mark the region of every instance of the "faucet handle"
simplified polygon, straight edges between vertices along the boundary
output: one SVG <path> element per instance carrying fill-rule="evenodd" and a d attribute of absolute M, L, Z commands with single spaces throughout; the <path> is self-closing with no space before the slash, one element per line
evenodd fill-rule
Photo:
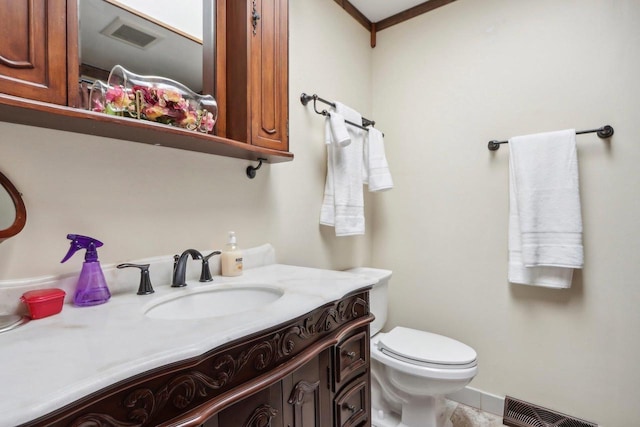
<path fill-rule="evenodd" d="M 139 288 L 137 292 L 138 295 L 146 295 L 154 293 L 150 278 L 149 271 L 150 264 L 138 264 L 124 263 L 117 265 L 117 268 L 120 269 L 131 267 L 140 268 L 141 274 Z"/>
<path fill-rule="evenodd" d="M 213 281 L 213 279 L 210 271 L 209 260 L 212 256 L 219 255 L 221 254 L 221 251 L 215 251 L 210 254 L 206 256 L 203 256 L 202 261 L 202 266 L 201 275 L 199 281 L 202 282 L 208 282 Z"/>

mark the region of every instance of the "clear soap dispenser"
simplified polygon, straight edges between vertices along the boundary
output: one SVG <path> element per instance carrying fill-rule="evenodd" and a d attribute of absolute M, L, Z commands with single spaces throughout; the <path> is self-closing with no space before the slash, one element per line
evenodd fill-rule
<path fill-rule="evenodd" d="M 71 240 L 70 247 L 66 255 L 61 262 L 64 263 L 74 255 L 77 250 L 86 249 L 85 259 L 79 276 L 73 301 L 76 306 L 89 306 L 101 304 L 107 302 L 111 296 L 102 269 L 98 260 L 97 248 L 103 246 L 103 243 L 96 239 L 86 236 L 74 234 L 68 234 L 67 239 Z"/>
<path fill-rule="evenodd" d="M 242 253 L 237 244 L 235 232 L 231 231 L 229 233 L 228 242 L 225 246 L 221 254 L 221 272 L 223 276 L 240 276 L 243 271 L 243 262 Z"/>

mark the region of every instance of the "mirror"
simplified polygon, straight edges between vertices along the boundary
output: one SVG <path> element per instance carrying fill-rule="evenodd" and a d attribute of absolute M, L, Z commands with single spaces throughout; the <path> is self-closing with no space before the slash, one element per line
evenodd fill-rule
<path fill-rule="evenodd" d="M 0 242 L 19 233 L 24 228 L 26 221 L 26 209 L 20 194 L 15 187 L 6 176 L 0 173 Z"/>
<path fill-rule="evenodd" d="M 204 32 L 213 32 L 213 24 L 204 25 L 204 18 L 208 13 L 207 9 L 212 4 L 211 0 L 130 0 L 81 0 L 79 4 L 79 28 L 80 80 L 90 83 L 97 79 L 107 81 L 110 70 L 117 64 L 136 74 L 166 77 L 178 81 L 197 93 L 202 93 L 211 86 L 203 85 L 203 40 L 210 38 Z"/>

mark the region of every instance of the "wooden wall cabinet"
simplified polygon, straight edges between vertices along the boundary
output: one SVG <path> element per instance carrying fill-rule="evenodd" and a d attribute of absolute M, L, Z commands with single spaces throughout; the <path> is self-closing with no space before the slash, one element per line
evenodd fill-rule
<path fill-rule="evenodd" d="M 373 318 L 369 311 L 368 292 L 362 290 L 283 324 L 217 348 L 199 357 L 165 366 L 120 382 L 20 427 L 65 427 L 69 426 L 120 427 L 178 426 L 183 427 L 351 427 L 370 426 L 369 324 Z"/>
<path fill-rule="evenodd" d="M 67 15 L 66 0 L 26 0 L 22 1 L 3 1 L 0 10 L 0 45 L 0 92 L 20 97 L 63 105 L 67 105 Z"/>
<path fill-rule="evenodd" d="M 288 151 L 288 0 L 209 0 L 216 5 L 207 16 L 216 22 L 216 35 L 207 39 L 205 56 L 206 74 L 216 76 L 215 96 L 219 106 L 219 116 L 214 135 L 191 131 L 147 121 L 118 117 L 75 108 L 79 105 L 78 0 L 1 0 L 0 5 L 0 74 L 0 121 L 62 130 L 250 160 L 264 159 L 270 163 L 291 161 L 294 155 Z"/>
<path fill-rule="evenodd" d="M 217 0 L 217 68 L 227 72 L 217 74 L 217 95 L 221 105 L 226 106 L 219 119 L 217 130 L 219 135 L 249 143 L 256 146 L 288 152 L 288 0 Z"/>

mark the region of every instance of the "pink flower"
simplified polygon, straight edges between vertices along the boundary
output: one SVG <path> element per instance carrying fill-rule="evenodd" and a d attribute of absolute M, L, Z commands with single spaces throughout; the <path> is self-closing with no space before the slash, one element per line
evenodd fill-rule
<path fill-rule="evenodd" d="M 188 111 L 190 108 L 188 101 L 183 98 L 182 98 L 177 102 L 176 107 L 184 111 Z"/>
<path fill-rule="evenodd" d="M 130 101 L 128 95 L 121 86 L 115 86 L 109 88 L 106 93 L 105 97 L 107 102 L 110 103 L 113 108 L 117 110 L 124 110 L 129 105 Z"/>
<path fill-rule="evenodd" d="M 215 123 L 215 121 L 213 118 L 213 114 L 204 110 L 204 113 L 201 118 L 199 129 L 204 132 L 208 132 L 212 131 Z"/>
<path fill-rule="evenodd" d="M 105 108 L 103 104 L 100 100 L 94 100 L 94 104 L 92 110 L 92 111 L 97 112 L 104 112 L 105 110 Z"/>

